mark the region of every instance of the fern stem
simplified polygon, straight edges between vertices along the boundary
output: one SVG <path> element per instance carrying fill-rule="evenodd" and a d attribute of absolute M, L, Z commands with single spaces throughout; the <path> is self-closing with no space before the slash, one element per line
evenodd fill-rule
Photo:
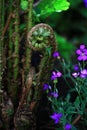
<path fill-rule="evenodd" d="M 29 4 L 28 13 L 28 30 L 29 32 L 32 27 L 32 19 L 33 7 L 33 0 L 28 0 Z"/>
<path fill-rule="evenodd" d="M 13 35 L 12 39 L 13 37 L 13 42 L 14 48 L 12 60 L 13 60 L 13 69 L 12 72 L 13 70 L 12 80 L 13 78 L 12 83 L 11 93 L 12 99 L 15 105 L 17 104 L 18 89 L 18 82 L 19 68 L 19 39 L 20 41 L 19 36 L 19 0 L 16 2 L 16 7 L 14 9 L 14 14 L 15 16 L 13 26 L 14 24 L 14 31 Z"/>
<path fill-rule="evenodd" d="M 14 80 L 17 80 L 18 76 L 18 71 L 19 67 L 18 69 L 19 59 L 19 18 L 18 5 L 15 10 L 15 24 L 14 31 L 15 29 L 15 33 L 14 37 L 15 35 L 14 40 L 14 57 L 15 55 L 13 66 L 14 70 L 13 74 Z"/>
<path fill-rule="evenodd" d="M 2 74 L 3 62 L 3 58 L 2 60 L 3 54 L 3 38 L 2 34 L 4 26 L 4 0 L 1 0 L 0 3 L 0 90 L 2 87 Z"/>
<path fill-rule="evenodd" d="M 19 34 L 18 33 L 18 29 L 18 25 L 15 25 L 15 29 L 16 33 L 17 34 L 18 34 L 18 35 L 15 37 L 15 49 L 14 53 L 15 57 L 13 66 L 14 70 L 14 80 L 17 80 L 18 72 L 18 63 L 19 61 L 18 56 L 19 58 L 18 54 L 19 46 L 18 48 L 19 40 L 19 36 L 18 36 Z M 16 22 L 17 22 L 17 21 L 16 20 Z"/>
<path fill-rule="evenodd" d="M 12 56 L 13 45 L 12 44 L 12 32 L 13 34 L 12 25 L 12 20 L 10 21 L 9 30 L 9 50 L 8 54 L 9 52 L 9 57 Z M 10 70 L 12 66 L 12 61 L 10 57 L 8 64 L 8 69 Z M 12 0 L 10 0 L 9 11 L 10 14 L 12 11 Z M 10 72 L 9 71 L 9 73 L 10 73 Z"/>
<path fill-rule="evenodd" d="M 32 20 L 33 6 L 33 0 L 28 0 L 29 5 L 28 8 L 28 17 L 27 30 L 27 34 L 29 32 L 32 27 Z M 31 54 L 31 50 L 28 45 L 28 43 L 26 43 L 26 71 L 29 71 L 30 65 Z"/>
<path fill-rule="evenodd" d="M 8 92 L 10 93 L 12 89 L 11 81 L 12 77 L 12 67 L 13 61 L 11 56 L 13 55 L 13 44 L 12 40 L 13 28 L 13 23 L 12 18 L 11 18 L 8 31 L 8 37 L 9 41 L 8 50 L 8 59 L 9 57 L 8 62 L 8 80 L 9 78 L 8 83 Z M 13 9 L 12 4 L 13 0 L 10 0 L 9 5 L 9 12 L 8 10 L 9 14 L 12 13 Z"/>

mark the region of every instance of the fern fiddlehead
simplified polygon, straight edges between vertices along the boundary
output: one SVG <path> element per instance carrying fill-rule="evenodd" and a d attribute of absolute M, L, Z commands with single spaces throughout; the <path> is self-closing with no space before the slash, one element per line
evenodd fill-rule
<path fill-rule="evenodd" d="M 39 24 L 33 27 L 29 33 L 28 32 L 27 40 L 32 51 L 40 52 L 41 54 L 41 60 L 39 65 L 38 66 L 38 72 L 37 76 L 38 74 L 36 81 L 36 86 L 37 86 L 35 91 L 37 94 L 37 90 L 39 95 L 40 93 L 41 87 L 43 84 L 43 83 L 47 82 L 51 72 L 53 64 L 53 60 L 52 55 L 53 53 L 56 49 L 56 43 L 53 29 L 48 25 L 43 23 L 42 23 L 40 24 Z M 35 97 L 37 98 L 37 96 L 35 93 Z"/>
<path fill-rule="evenodd" d="M 49 25 L 42 23 L 40 24 L 39 24 L 33 27 L 29 33 L 28 32 L 27 40 L 29 44 L 29 47 L 34 50 L 35 50 L 35 51 L 44 49 L 46 47 L 52 46 L 53 48 L 54 49 L 56 45 L 55 44 L 55 38 L 53 30 Z"/>

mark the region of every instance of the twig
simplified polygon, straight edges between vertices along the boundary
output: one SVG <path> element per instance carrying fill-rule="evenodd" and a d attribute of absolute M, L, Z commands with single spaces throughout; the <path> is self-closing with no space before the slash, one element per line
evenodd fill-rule
<path fill-rule="evenodd" d="M 78 115 L 77 118 L 71 123 L 74 125 L 80 120 L 81 116 L 82 115 Z"/>

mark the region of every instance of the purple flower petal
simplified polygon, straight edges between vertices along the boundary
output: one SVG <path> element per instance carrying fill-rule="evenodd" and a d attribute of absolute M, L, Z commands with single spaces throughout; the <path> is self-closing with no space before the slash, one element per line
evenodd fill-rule
<path fill-rule="evenodd" d="M 87 56 L 85 55 L 82 56 L 83 55 L 78 56 L 77 60 L 78 59 L 80 62 L 81 60 L 86 61 L 87 60 Z"/>
<path fill-rule="evenodd" d="M 86 56 L 87 54 L 87 49 L 84 49 L 83 51 Z"/>
<path fill-rule="evenodd" d="M 83 0 L 84 3 L 86 8 L 87 8 L 87 0 Z"/>
<path fill-rule="evenodd" d="M 85 49 L 85 45 L 80 45 L 80 49 L 82 50 Z"/>
<path fill-rule="evenodd" d="M 55 76 L 56 76 L 56 72 L 54 71 L 51 73 Z"/>
<path fill-rule="evenodd" d="M 59 57 L 59 52 L 54 52 L 53 55 L 54 58 Z"/>
<path fill-rule="evenodd" d="M 73 75 L 72 76 L 75 78 L 77 78 L 79 75 L 80 74 L 75 72 L 71 74 Z"/>
<path fill-rule="evenodd" d="M 83 55 L 82 59 L 83 57 L 83 61 L 87 60 L 87 56 L 85 55 Z"/>
<path fill-rule="evenodd" d="M 86 78 L 87 76 L 87 70 L 85 69 L 84 68 L 81 72 L 80 77 L 82 78 Z"/>
<path fill-rule="evenodd" d="M 59 92 L 51 92 L 51 95 L 56 98 L 59 96 L 58 93 Z"/>
<path fill-rule="evenodd" d="M 80 56 L 79 55 L 77 59 L 80 61 L 83 59 L 81 55 Z"/>
<path fill-rule="evenodd" d="M 82 55 L 82 52 L 79 48 L 76 52 L 76 54 L 80 55 L 81 53 Z"/>
<path fill-rule="evenodd" d="M 57 77 L 61 77 L 62 75 L 62 73 L 60 72 L 58 72 L 56 73 Z"/>
<path fill-rule="evenodd" d="M 81 79 L 82 78 L 86 78 L 87 76 L 83 74 L 80 74 Z"/>
<path fill-rule="evenodd" d="M 81 72 L 81 74 L 83 74 L 87 75 L 87 70 L 85 69 L 84 68 Z"/>
<path fill-rule="evenodd" d="M 52 75 L 51 78 L 51 80 L 55 80 L 57 77 L 54 75 Z"/>
<path fill-rule="evenodd" d="M 53 122 L 56 124 L 59 123 L 59 119 L 57 119 Z"/>
<path fill-rule="evenodd" d="M 51 119 L 53 119 L 55 124 L 57 124 L 60 120 L 62 116 L 62 113 L 54 113 L 51 117 L 50 115 Z"/>
<path fill-rule="evenodd" d="M 48 84 L 44 84 L 43 86 L 43 90 L 45 90 L 49 89 L 49 85 Z"/>
<path fill-rule="evenodd" d="M 64 127 L 65 130 L 71 130 L 71 124 L 66 124 Z"/>
<path fill-rule="evenodd" d="M 61 72 L 57 72 L 53 71 L 52 73 L 51 80 L 54 80 L 58 78 L 56 77 L 61 77 L 62 75 L 62 73 Z"/>
<path fill-rule="evenodd" d="M 79 70 L 79 68 L 77 64 L 75 65 L 74 66 L 74 70 L 77 70 L 75 71 Z"/>

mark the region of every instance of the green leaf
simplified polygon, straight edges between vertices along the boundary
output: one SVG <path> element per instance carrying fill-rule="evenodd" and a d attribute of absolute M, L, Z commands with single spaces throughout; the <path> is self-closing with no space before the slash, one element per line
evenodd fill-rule
<path fill-rule="evenodd" d="M 28 1 L 24 0 L 21 0 L 20 6 L 22 10 L 27 10 L 28 8 Z"/>
<path fill-rule="evenodd" d="M 38 7 L 40 11 L 40 14 L 38 15 L 46 15 L 47 16 L 53 13 L 54 12 L 60 12 L 64 10 L 67 10 L 69 7 L 70 3 L 68 2 L 66 1 L 68 0 L 43 0 L 39 3 Z"/>
<path fill-rule="evenodd" d="M 70 114 L 75 114 L 76 113 L 75 108 L 75 107 L 69 105 L 69 106 L 66 111 L 66 113 L 72 115 Z"/>
<path fill-rule="evenodd" d="M 83 100 L 81 103 L 81 110 L 83 113 L 86 107 L 86 100 Z"/>
<path fill-rule="evenodd" d="M 69 93 L 66 97 L 66 102 L 68 103 L 70 100 L 70 95 Z"/>
<path fill-rule="evenodd" d="M 84 98 L 85 97 L 87 97 L 87 87 L 85 86 L 83 87 L 82 85 L 82 90 Z M 85 82 L 84 81 L 84 83 L 85 83 Z"/>
<path fill-rule="evenodd" d="M 74 103 L 75 107 L 78 108 L 80 107 L 80 101 L 79 97 L 77 97 Z"/>

